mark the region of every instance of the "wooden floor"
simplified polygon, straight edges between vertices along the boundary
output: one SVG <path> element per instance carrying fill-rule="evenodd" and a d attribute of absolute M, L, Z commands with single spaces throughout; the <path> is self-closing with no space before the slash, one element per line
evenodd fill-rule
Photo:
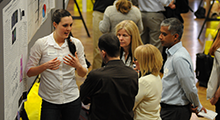
<path fill-rule="evenodd" d="M 196 19 L 193 12 L 189 11 L 189 12 L 185 14 L 181 14 L 184 20 L 184 33 L 182 39 L 183 46 L 187 49 L 190 54 L 194 64 L 194 70 L 195 68 L 196 54 L 201 52 L 203 51 L 203 47 L 205 40 L 205 28 L 203 31 L 201 35 L 200 40 L 197 39 L 199 32 L 203 23 L 204 19 Z M 83 12 L 82 14 L 91 37 L 88 37 L 85 29 L 81 20 L 77 20 L 77 19 L 74 20 L 72 32 L 74 36 L 75 37 L 81 40 L 81 41 L 84 46 L 85 50 L 86 57 L 92 64 L 93 58 L 93 45 L 92 34 L 93 36 L 92 27 L 92 12 Z M 215 107 L 210 104 L 208 100 L 206 100 L 206 88 L 199 86 L 197 82 L 197 84 L 198 92 L 200 101 L 203 106 L 207 109 L 214 111 Z M 69 3 L 67 9 L 74 16 L 79 16 L 78 11 L 74 11 L 73 6 L 74 3 L 73 0 L 69 0 Z M 190 7 L 195 11 L 199 8 L 198 7 L 200 0 L 189 0 Z M 191 120 L 207 120 L 204 118 L 198 117 L 194 114 L 193 113 Z M 77 84 L 80 85 L 86 79 L 84 78 L 77 77 Z M 195 78 L 196 82 L 198 81 Z M 90 69 L 88 70 L 91 70 L 91 66 Z"/>

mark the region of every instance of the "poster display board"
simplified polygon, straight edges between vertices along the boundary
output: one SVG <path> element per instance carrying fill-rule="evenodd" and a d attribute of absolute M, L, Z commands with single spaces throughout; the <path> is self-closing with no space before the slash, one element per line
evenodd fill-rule
<path fill-rule="evenodd" d="M 13 120 L 16 116 L 17 111 L 19 104 L 19 100 L 24 90 L 24 68 L 26 63 L 27 51 L 27 16 L 24 14 L 27 12 L 25 3 L 20 0 L 12 0 L 10 3 L 3 8 L 3 42 L 4 48 L 3 46 L 4 64 L 4 99 L 5 103 L 4 106 L 5 110 L 4 116 L 5 114 L 5 120 Z"/>
<path fill-rule="evenodd" d="M 4 82 L 4 86 L 2 89 L 5 95 L 1 96 L 4 101 L 4 105 L 1 107 L 4 107 L 4 113 L 0 113 L 0 114 L 4 114 L 4 120 L 14 120 L 17 115 L 19 106 L 21 105 L 21 97 L 24 91 L 27 91 L 28 86 L 27 85 L 26 80 L 25 67 L 27 62 L 28 56 L 28 44 L 32 39 L 35 34 L 48 17 L 48 15 L 55 6 L 56 0 L 12 0 L 6 4 L 2 9 L 2 28 L 3 34 L 2 39 L 3 43 L 3 47 L 1 48 L 3 52 L 3 72 L 4 76 L 3 78 Z"/>

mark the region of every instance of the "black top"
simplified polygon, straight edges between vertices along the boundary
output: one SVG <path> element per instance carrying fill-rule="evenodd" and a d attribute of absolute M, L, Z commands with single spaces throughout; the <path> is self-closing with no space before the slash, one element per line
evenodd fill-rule
<path fill-rule="evenodd" d="M 93 9 L 94 11 L 98 11 L 104 13 L 105 9 L 110 5 L 114 5 L 113 4 L 115 0 L 95 0 L 94 6 Z"/>
<path fill-rule="evenodd" d="M 135 96 L 137 95 L 138 91 L 138 76 L 137 72 L 130 67 L 124 65 L 124 63 L 120 60 L 112 60 L 107 63 L 106 66 L 99 69 L 93 70 L 89 73 L 85 81 L 81 86 L 80 89 L 80 93 L 81 99 L 84 104 L 86 104 L 89 99 L 91 103 L 90 109 L 89 120 L 133 120 L 133 108 L 135 100 Z"/>

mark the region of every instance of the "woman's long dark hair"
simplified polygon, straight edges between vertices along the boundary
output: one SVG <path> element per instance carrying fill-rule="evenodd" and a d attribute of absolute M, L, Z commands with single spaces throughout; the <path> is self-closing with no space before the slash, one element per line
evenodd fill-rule
<path fill-rule="evenodd" d="M 76 48 L 75 44 L 74 43 L 70 41 L 70 37 L 73 36 L 71 32 L 70 33 L 67 39 L 69 49 L 73 56 L 75 56 Z"/>
<path fill-rule="evenodd" d="M 55 22 L 56 24 L 60 24 L 59 23 L 61 20 L 61 18 L 71 16 L 71 14 L 66 10 L 62 9 L 58 9 L 53 13 L 52 18 L 52 22 Z M 70 38 L 72 35 L 71 31 L 67 39 L 69 49 L 73 56 L 75 56 L 76 48 L 76 47 L 73 41 L 70 40 Z"/>

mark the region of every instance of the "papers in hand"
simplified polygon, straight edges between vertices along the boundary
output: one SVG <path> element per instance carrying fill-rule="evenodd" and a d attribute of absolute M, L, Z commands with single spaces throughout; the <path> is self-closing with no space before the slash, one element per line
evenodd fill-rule
<path fill-rule="evenodd" d="M 203 117 L 207 118 L 211 120 L 214 120 L 215 116 L 216 118 L 217 113 L 211 110 L 206 109 L 207 113 L 206 113 L 203 111 L 202 111 L 197 114 Z"/>

